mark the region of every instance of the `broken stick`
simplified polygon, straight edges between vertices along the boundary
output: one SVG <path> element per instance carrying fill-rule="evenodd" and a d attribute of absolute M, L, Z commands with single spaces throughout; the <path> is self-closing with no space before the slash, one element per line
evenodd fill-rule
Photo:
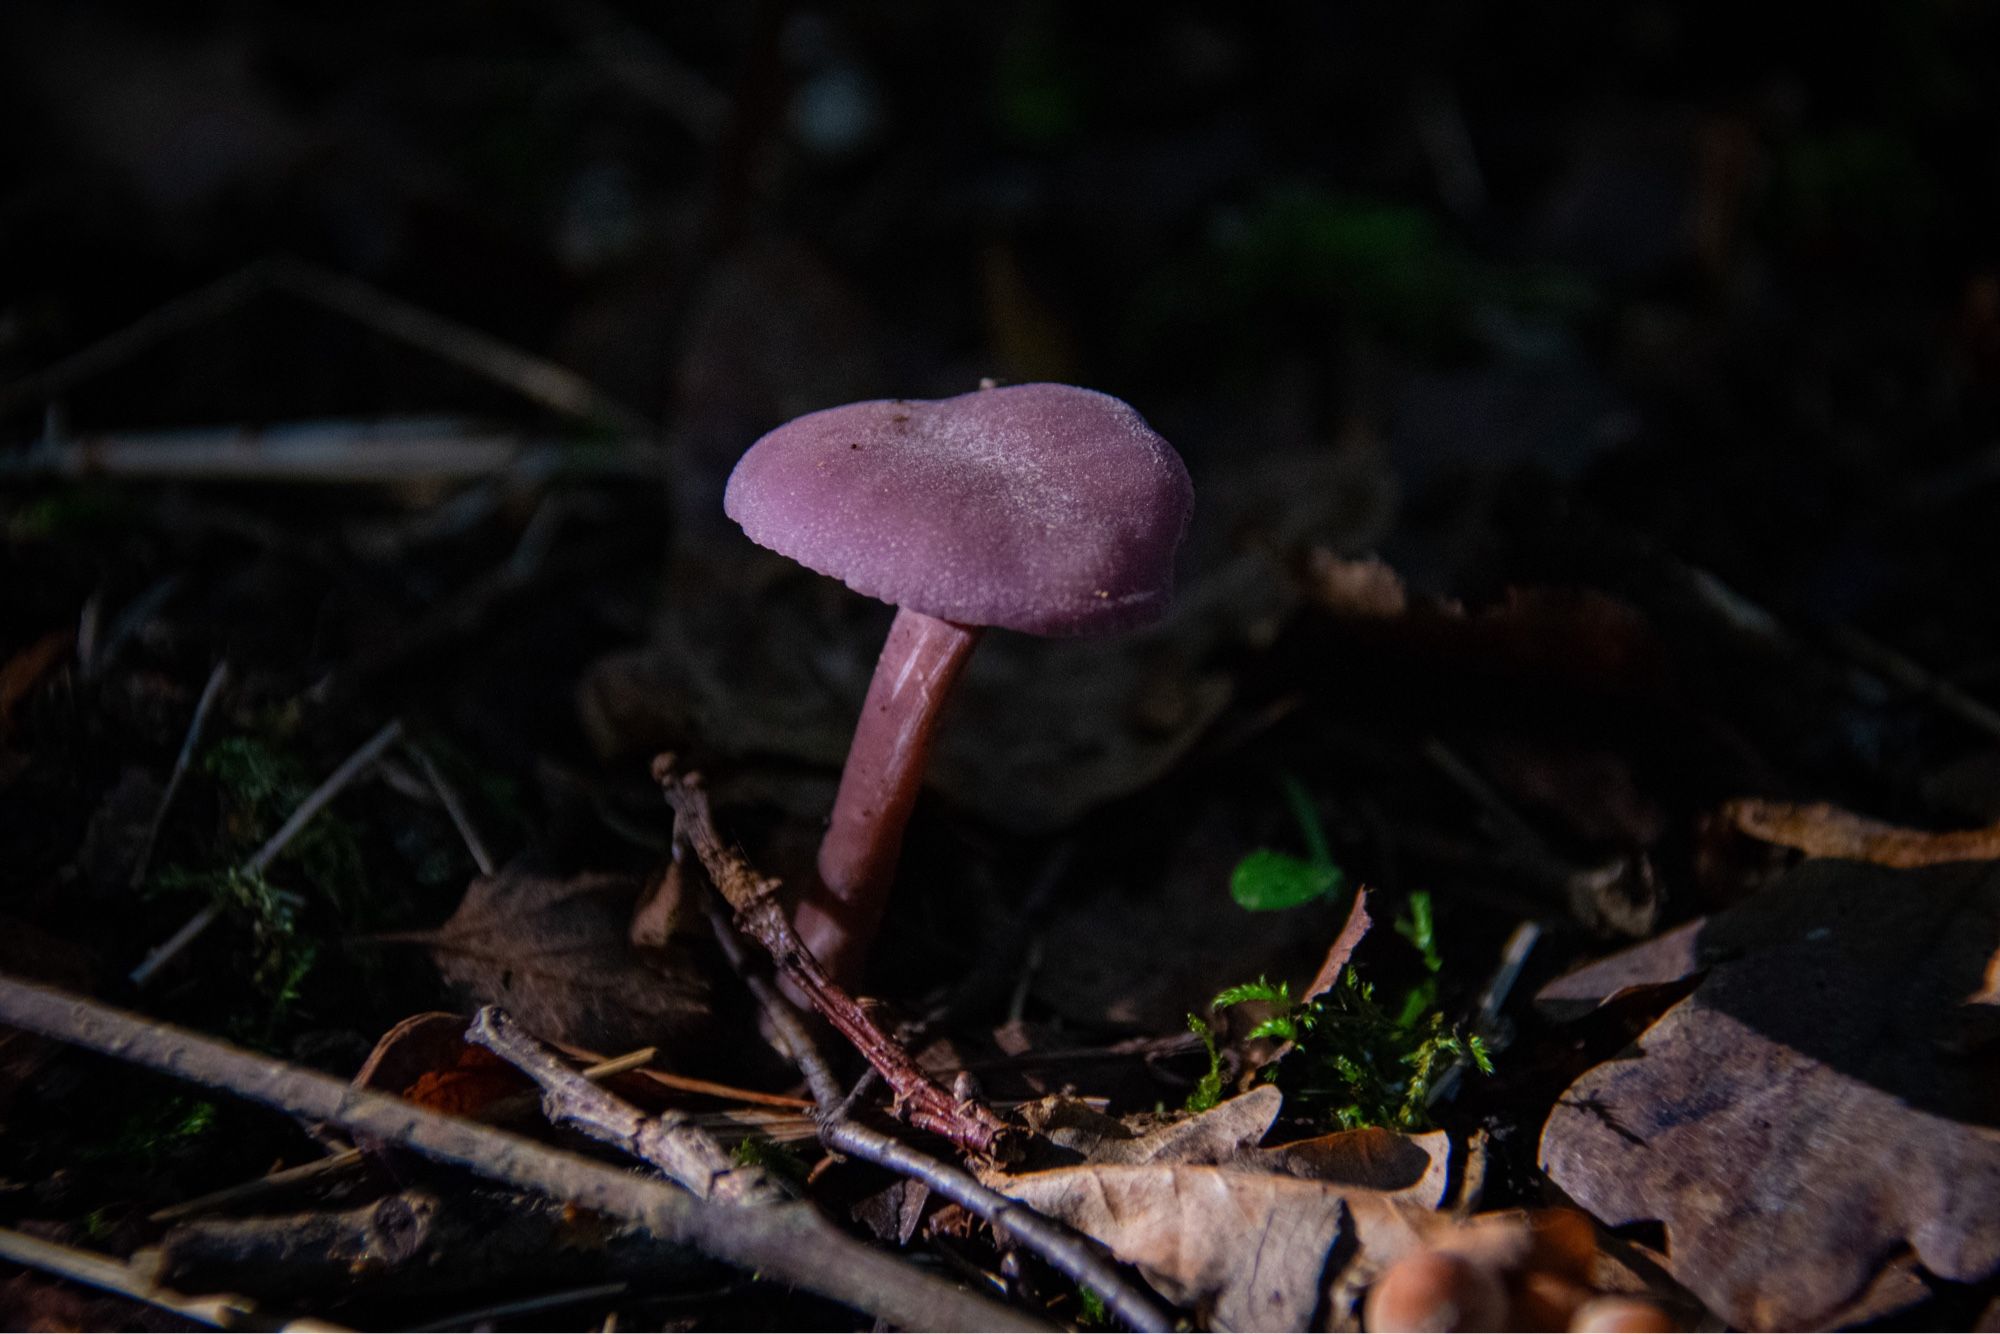
<path fill-rule="evenodd" d="M 640 1177 L 516 1135 L 434 1112 L 384 1094 L 355 1089 L 337 1079 L 66 992 L 0 976 L 0 1022 L 270 1106 L 295 1116 L 326 1122 L 514 1186 L 635 1222 L 664 1240 L 686 1244 L 710 1256 L 814 1292 L 908 1328 L 1032 1331 L 1046 1327 L 1017 1311 L 956 1287 L 847 1237 L 804 1203 L 749 1209 L 702 1202 L 666 1182 Z"/>
<path fill-rule="evenodd" d="M 940 1134 L 969 1151 L 1001 1161 L 1010 1156 L 1009 1128 L 991 1109 L 975 1099 L 954 1097 L 920 1068 L 904 1046 L 880 1029 L 849 993 L 835 983 L 795 933 L 776 895 L 781 882 L 761 875 L 719 836 L 698 774 L 678 772 L 673 755 L 663 754 L 654 760 L 653 774 L 676 813 L 678 835 L 693 849 L 714 885 L 733 910 L 737 927 L 766 950 L 789 981 L 879 1071 L 893 1093 L 897 1113 L 915 1127 Z"/>

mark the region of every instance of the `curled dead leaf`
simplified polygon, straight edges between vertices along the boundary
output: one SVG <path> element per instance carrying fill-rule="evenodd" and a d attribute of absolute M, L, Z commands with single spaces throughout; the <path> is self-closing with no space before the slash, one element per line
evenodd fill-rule
<path fill-rule="evenodd" d="M 1805 853 L 1808 857 L 1857 859 L 1888 867 L 1909 868 L 1959 862 L 2000 860 L 2000 825 L 1970 830 L 1933 832 L 1888 824 L 1823 803 L 1799 804 L 1742 798 L 1725 804 L 1720 811 L 1723 821 L 1744 835 Z"/>

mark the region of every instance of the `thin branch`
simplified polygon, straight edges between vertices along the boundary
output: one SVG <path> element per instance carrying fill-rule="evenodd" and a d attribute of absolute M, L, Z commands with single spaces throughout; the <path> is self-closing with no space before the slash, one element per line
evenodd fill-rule
<path fill-rule="evenodd" d="M 479 1123 L 440 1114 L 387 1095 L 353 1088 L 337 1079 L 62 991 L 0 976 L 0 1022 L 75 1045 L 415 1152 L 511 1185 L 636 1223 L 663 1240 L 688 1244 L 709 1256 L 818 1293 L 907 1328 L 1022 1330 L 1045 1328 L 1016 1310 L 966 1293 L 847 1237 L 802 1202 L 752 1209 L 700 1202 L 669 1183 L 635 1175 Z"/>
<path fill-rule="evenodd" d="M 261 875 L 297 834 L 328 804 L 368 768 L 380 755 L 402 737 L 403 725 L 400 720 L 391 720 L 337 767 L 293 812 L 284 823 L 246 863 L 244 869 L 250 874 Z"/>
<path fill-rule="evenodd" d="M 734 924 L 710 899 L 707 904 L 710 925 L 727 962 L 756 1000 L 784 1056 L 796 1066 L 805 1079 L 816 1108 L 836 1107 L 842 1100 L 842 1088 L 807 1031 L 799 1015 L 764 974 L 752 968 Z M 677 840 L 675 847 L 677 857 L 681 846 Z"/>
<path fill-rule="evenodd" d="M 734 1165 L 728 1154 L 684 1113 L 670 1112 L 652 1117 L 562 1064 L 549 1050 L 498 1007 L 489 1005 L 478 1011 L 466 1035 L 468 1041 L 485 1046 L 541 1087 L 543 1110 L 552 1123 L 570 1126 L 655 1166 L 698 1197 L 740 1205 L 776 1204 L 787 1198 L 782 1189 L 759 1168 Z"/>
<path fill-rule="evenodd" d="M 574 371 L 509 344 L 485 332 L 423 308 L 356 279 L 287 257 L 266 261 L 266 277 L 274 288 L 302 297 L 509 388 L 525 398 L 570 417 L 644 435 L 653 433 L 653 425 L 640 413 L 617 401 Z"/>
<path fill-rule="evenodd" d="M 148 1217 L 151 1222 L 162 1223 L 243 1204 L 252 1200 L 341 1173 L 365 1163 L 368 1156 L 364 1150 L 348 1148 L 301 1166 L 278 1171 L 155 1211 Z M 645 1065 L 657 1055 L 657 1048 L 648 1047 L 591 1066 L 580 1072 L 582 1079 L 594 1081 L 630 1071 Z M 480 1108 L 475 1116 L 479 1121 L 502 1122 L 534 1105 L 533 1095 L 519 1094 L 505 1096 Z"/>
<path fill-rule="evenodd" d="M 735 913 L 737 926 L 769 952 L 789 982 L 879 1071 L 895 1095 L 895 1112 L 915 1127 L 937 1133 L 975 1153 L 999 1159 L 1009 1155 L 1008 1128 L 992 1110 L 975 1099 L 956 1099 L 921 1069 L 902 1045 L 880 1029 L 849 993 L 833 982 L 819 962 L 798 938 L 777 899 L 778 881 L 762 876 L 720 839 L 697 775 L 676 772 L 672 755 L 657 756 L 653 771 L 677 817 L 677 836 L 685 839 Z"/>
<path fill-rule="evenodd" d="M 256 261 L 214 283 L 163 304 L 131 324 L 46 369 L 0 389 L 0 413 L 62 393 L 184 331 L 209 322 L 265 291 L 277 290 L 314 303 L 481 376 L 568 417 L 650 436 L 654 428 L 645 416 L 608 395 L 578 373 L 479 330 L 389 294 L 359 280 L 284 256 Z"/>
<path fill-rule="evenodd" d="M 447 780 L 427 750 L 412 743 L 407 747 L 415 756 L 426 778 L 442 803 L 483 876 L 491 877 L 496 874 L 497 865 L 471 817 L 457 788 Z"/>
<path fill-rule="evenodd" d="M 913 1178 L 989 1223 L 998 1234 L 1035 1253 L 1073 1281 L 1095 1292 L 1121 1321 L 1134 1330 L 1172 1330 L 1177 1326 L 1174 1317 L 1121 1273 L 1117 1265 L 1106 1258 L 1088 1238 L 981 1183 L 967 1173 L 852 1119 L 822 1122 L 821 1140 L 827 1147 Z"/>
<path fill-rule="evenodd" d="M 571 1289 L 455 1313 L 445 1318 L 410 1327 L 412 1334 L 428 1334 L 432 1331 L 490 1328 L 501 1319 L 536 1314 L 586 1302 L 626 1295 L 631 1285 L 623 1280 Z"/>
<path fill-rule="evenodd" d="M 123 363 L 180 332 L 199 326 L 231 309 L 265 287 L 266 279 L 260 263 L 253 263 L 209 285 L 166 302 L 130 324 L 45 369 L 0 388 L 0 415 L 26 403 L 48 399 Z"/>
<path fill-rule="evenodd" d="M 99 1253 L 64 1245 L 10 1229 L 0 1227 L 0 1258 L 11 1262 L 164 1310 L 191 1321 L 221 1329 L 265 1328 L 286 1331 L 316 1331 L 322 1334 L 334 1334 L 347 1328 L 320 1320 L 273 1321 L 248 1297 L 232 1294 L 186 1295 L 160 1285 L 139 1265 Z"/>
<path fill-rule="evenodd" d="M 716 910 L 710 917 L 729 963 L 759 1003 L 768 1024 L 806 1077 L 819 1104 L 819 1136 L 823 1146 L 914 1178 L 989 1223 L 996 1231 L 1041 1256 L 1055 1269 L 1097 1293 L 1111 1311 L 1134 1330 L 1171 1330 L 1177 1326 L 1174 1318 L 1131 1281 L 1086 1238 L 1017 1201 L 989 1189 L 967 1173 L 847 1117 L 848 1095 L 844 1095 L 793 1007 L 761 973 L 753 971 L 727 920 Z"/>
<path fill-rule="evenodd" d="M 148 1222 L 160 1224 L 240 1205 L 349 1171 L 368 1161 L 364 1150 L 349 1148 L 320 1159 L 274 1172 L 159 1209 L 148 1215 Z"/>
<path fill-rule="evenodd" d="M 338 766 L 292 813 L 279 829 L 242 866 L 243 873 L 261 877 L 286 846 L 319 812 L 373 763 L 403 733 L 401 720 L 392 720 Z M 213 903 L 196 914 L 170 938 L 147 955 L 128 977 L 133 986 L 144 989 L 164 966 L 201 935 L 220 913 Z"/>
<path fill-rule="evenodd" d="M 0 453 L 0 480 L 97 477 L 122 481 L 265 482 L 305 485 L 372 485 L 465 479 L 501 480 L 497 495 L 524 488 L 559 471 L 579 477 L 657 477 L 662 457 L 659 447 L 635 441 L 604 443 L 554 443 L 511 432 L 482 431 L 448 418 L 392 418 L 293 422 L 261 428 L 236 426 L 166 431 L 115 431 L 39 441 L 27 450 Z M 403 526 L 420 530 L 427 520 L 415 518 Z M 459 516 L 440 515 L 440 528 Z"/>
<path fill-rule="evenodd" d="M 1898 686 L 1918 694 L 1940 709 L 1991 738 L 2000 738 L 2000 712 L 1929 670 L 1904 654 L 1848 625 L 1836 625 L 1831 632 L 1834 642 L 1859 663 Z"/>
<path fill-rule="evenodd" d="M 229 673 L 228 662 L 224 659 L 217 662 L 197 702 L 182 745 L 161 795 L 134 866 L 129 883 L 134 890 L 144 883 L 157 840 L 177 791 L 199 747 L 209 714 L 227 682 Z"/>

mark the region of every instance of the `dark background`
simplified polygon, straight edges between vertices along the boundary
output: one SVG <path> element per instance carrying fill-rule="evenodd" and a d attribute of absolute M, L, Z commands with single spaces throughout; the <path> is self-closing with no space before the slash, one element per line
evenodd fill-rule
<path fill-rule="evenodd" d="M 1479 476 L 1530 463 L 1577 481 L 1594 502 L 1728 577 L 1841 616 L 1942 595 L 1935 570 L 1889 569 L 1871 545 L 1887 492 L 1975 467 L 1994 441 L 2000 293 L 1994 13 L 1985 5 L 1928 1 L 1876 7 L 1657 4 L 1144 6 L 632 6 L 555 4 L 17 5 L 0 22 L 0 380 L 11 380 L 250 260 L 281 251 L 324 264 L 564 362 L 660 424 L 732 457 L 747 434 L 841 397 L 954 392 L 979 375 L 1083 381 L 1133 399 L 1195 460 L 1287 439 L 1379 440 L 1414 501 L 1410 531 L 1463 522 Z M 74 428 L 248 421 L 425 410 L 515 411 L 485 389 L 346 341 L 338 324 L 267 310 L 94 385 L 66 402 Z M 36 412 L 15 410 L 4 429 L 16 441 L 37 431 Z"/>

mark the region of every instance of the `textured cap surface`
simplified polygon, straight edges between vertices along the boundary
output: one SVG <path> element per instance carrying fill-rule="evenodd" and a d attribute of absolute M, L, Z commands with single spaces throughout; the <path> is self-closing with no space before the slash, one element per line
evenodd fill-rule
<path fill-rule="evenodd" d="M 886 400 L 849 404 L 800 417 L 757 440 L 738 463 L 728 483 L 724 509 L 753 540 L 872 597 L 949 620 L 1054 635 L 1098 634 L 1154 620 L 1171 597 L 1173 557 L 1192 507 L 1192 486 L 1180 457 L 1127 403 L 1096 391 L 1055 384 L 1027 384 L 930 401 Z"/>

